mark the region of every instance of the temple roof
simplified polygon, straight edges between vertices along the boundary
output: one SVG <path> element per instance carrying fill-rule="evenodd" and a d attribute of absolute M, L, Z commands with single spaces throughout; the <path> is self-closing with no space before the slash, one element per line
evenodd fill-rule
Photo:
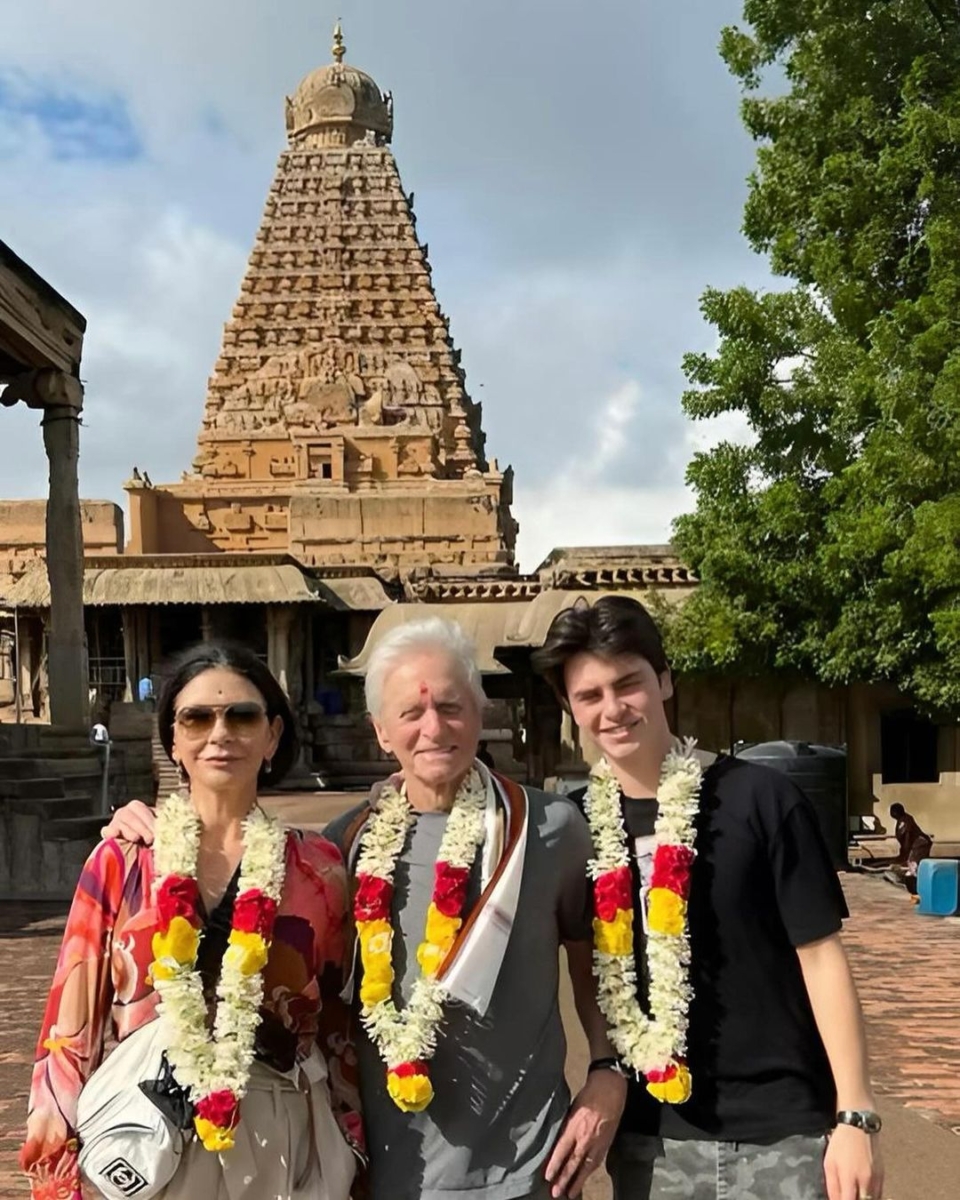
<path fill-rule="evenodd" d="M 307 76 L 288 105 L 291 142 L 280 158 L 237 303 L 224 331 L 221 352 L 210 381 L 195 467 L 206 478 L 223 478 L 216 446 L 237 439 L 301 439 L 324 431 L 369 439 L 386 427 L 403 441 L 426 435 L 432 448 L 413 441 L 400 453 L 407 475 L 456 480 L 487 471 L 479 407 L 468 397 L 459 357 L 433 289 L 426 246 L 419 243 L 411 197 L 404 192 L 395 160 L 379 131 L 386 103 L 370 78 L 339 60 Z M 334 86 L 354 97 L 340 106 L 328 91 Z M 331 133 L 317 142 L 309 130 Z M 222 467 L 228 477 L 237 473 L 229 463 Z M 362 125 L 366 136 L 353 138 Z"/>
<path fill-rule="evenodd" d="M 389 94 L 384 95 L 369 75 L 344 61 L 346 51 L 339 22 L 335 28 L 333 51 L 334 62 L 314 70 L 303 79 L 292 97 L 287 100 L 286 121 L 290 145 L 316 146 L 352 144 L 371 135 L 378 140 L 389 142 L 392 134 L 392 99 Z"/>

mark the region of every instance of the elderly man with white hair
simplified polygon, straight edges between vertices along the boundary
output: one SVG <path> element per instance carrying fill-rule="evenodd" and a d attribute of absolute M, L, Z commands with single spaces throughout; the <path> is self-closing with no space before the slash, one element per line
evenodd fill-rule
<path fill-rule="evenodd" d="M 520 786 L 487 770 L 476 758 L 485 700 L 471 645 L 458 625 L 435 617 L 396 628 L 373 649 L 365 681 L 367 706 L 381 747 L 397 759 L 401 771 L 358 807 L 327 826 L 326 835 L 341 847 L 357 886 L 355 906 L 360 951 L 353 978 L 364 1026 L 358 1041 L 361 1087 L 370 1150 L 372 1199 L 421 1196 L 436 1200 L 509 1200 L 523 1196 L 577 1195 L 591 1170 L 601 1163 L 620 1116 L 626 1084 L 613 1070 L 594 1070 L 572 1109 L 564 1077 L 565 1043 L 558 1005 L 558 950 L 566 942 L 580 1015 L 598 1066 L 614 1065 L 602 1017 L 594 1004 L 590 964 L 590 920 L 586 865 L 592 851 L 587 826 L 569 800 Z"/>
<path fill-rule="evenodd" d="M 361 804 L 330 824 L 324 834 L 341 848 L 354 882 L 355 958 L 348 990 L 358 1009 L 357 1045 L 370 1166 L 369 1200 L 516 1200 L 521 1197 L 577 1196 L 590 1173 L 602 1163 L 623 1109 L 626 1087 L 595 1000 L 587 864 L 592 852 L 588 827 L 573 803 L 494 774 L 476 759 L 485 700 L 471 642 L 456 623 L 434 618 L 401 625 L 382 640 L 372 652 L 365 683 L 368 709 L 381 747 L 396 758 L 400 770 Z M 578 1013 L 589 1043 L 592 1067 L 572 1106 L 564 1075 L 566 1049 L 558 1002 L 559 950 L 565 944 Z M 119 825 L 127 836 L 149 834 L 141 811 L 136 822 Z"/>

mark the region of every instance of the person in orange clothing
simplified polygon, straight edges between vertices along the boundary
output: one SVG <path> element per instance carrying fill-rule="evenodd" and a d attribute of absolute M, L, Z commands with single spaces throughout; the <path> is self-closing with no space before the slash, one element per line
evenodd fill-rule
<path fill-rule="evenodd" d="M 35 1200 L 80 1200 L 84 1182 L 101 1189 L 121 1184 L 140 1192 L 128 1162 L 105 1164 L 102 1176 L 82 1181 L 78 1157 L 77 1105 L 83 1089 L 100 1064 L 108 1034 L 122 1044 L 155 1023 L 176 1082 L 189 1101 L 184 1120 L 196 1129 L 163 1193 L 165 1200 L 226 1200 L 228 1172 L 238 1170 L 250 1178 L 247 1200 L 281 1194 L 303 1200 L 347 1200 L 362 1137 L 357 1095 L 350 1078 L 346 1007 L 338 1003 L 345 946 L 346 878 L 339 851 L 319 835 L 285 831 L 257 806 L 258 787 L 268 777 L 279 780 L 297 758 L 295 726 L 284 692 L 253 652 L 225 643 L 207 642 L 188 651 L 175 666 L 158 701 L 158 721 L 164 748 L 181 770 L 183 788 L 160 808 L 154 849 L 115 838 L 102 841 L 85 864 L 75 893 L 42 1025 L 31 1085 L 26 1141 L 19 1156 Z M 209 1014 L 195 1028 L 169 982 L 194 991 Z M 219 1039 L 220 1022 L 238 1032 L 228 1044 Z"/>

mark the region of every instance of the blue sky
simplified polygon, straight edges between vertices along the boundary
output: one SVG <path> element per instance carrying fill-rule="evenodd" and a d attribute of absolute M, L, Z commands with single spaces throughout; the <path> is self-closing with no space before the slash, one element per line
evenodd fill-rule
<path fill-rule="evenodd" d="M 395 152 L 406 188 L 415 192 L 419 234 L 429 245 L 435 285 L 463 358 L 472 397 L 483 402 L 488 452 L 515 469 L 522 566 L 531 569 L 554 545 L 664 540 L 672 517 L 691 503 L 682 479 L 693 448 L 737 427 L 692 427 L 680 413 L 682 354 L 713 345 L 697 303 L 705 286 L 767 285 L 769 276 L 738 233 L 753 149 L 738 123 L 738 92 L 715 51 L 721 26 L 738 18 L 738 0 L 622 0 L 453 3 L 449 0 L 380 0 L 341 5 L 291 0 L 282 9 L 249 0 L 171 0 L 161 8 L 91 0 L 81 9 L 62 0 L 0 1 L 5 50 L 0 78 L 0 235 L 84 312 L 89 322 L 83 367 L 88 391 L 80 462 L 85 496 L 122 500 L 120 486 L 135 462 L 157 482 L 175 480 L 190 465 L 207 382 L 283 142 L 283 99 L 307 71 L 329 59 L 330 28 L 341 14 L 350 59 L 395 93 Z M 2 412 L 8 455 L 0 472 L 0 495 L 42 496 L 46 472 L 35 414 L 15 409 Z"/>
<path fill-rule="evenodd" d="M 8 127 L 32 129 L 34 136 L 43 143 L 46 152 L 53 162 L 79 161 L 93 164 L 130 163 L 143 155 L 144 149 L 122 97 L 117 95 L 103 95 L 63 88 L 40 78 L 32 78 L 20 72 L 0 72 L 0 118 Z"/>

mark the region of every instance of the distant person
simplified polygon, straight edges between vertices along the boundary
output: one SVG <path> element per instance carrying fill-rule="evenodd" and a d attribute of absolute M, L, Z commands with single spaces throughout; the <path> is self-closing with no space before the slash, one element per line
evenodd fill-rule
<path fill-rule="evenodd" d="M 894 803 L 889 810 L 890 816 L 896 821 L 895 836 L 899 844 L 900 850 L 894 864 L 895 872 L 911 894 L 916 894 L 917 886 L 916 879 L 919 862 L 931 855 L 933 838 L 923 831 L 914 817 L 906 811 L 902 804 Z"/>
<path fill-rule="evenodd" d="M 933 838 L 923 831 L 914 817 L 906 811 L 902 804 L 894 803 L 889 810 L 890 816 L 896 821 L 895 836 L 900 846 L 900 851 L 897 861 L 903 865 L 916 864 L 930 856 Z"/>
<path fill-rule="evenodd" d="M 149 706 L 152 711 L 155 700 L 153 682 L 149 676 L 145 676 L 139 680 L 138 687 L 138 696 L 140 702 Z"/>
<path fill-rule="evenodd" d="M 488 742 L 485 740 L 481 740 L 478 745 L 477 755 L 477 759 L 490 769 L 497 769 L 494 758 L 488 747 Z"/>

